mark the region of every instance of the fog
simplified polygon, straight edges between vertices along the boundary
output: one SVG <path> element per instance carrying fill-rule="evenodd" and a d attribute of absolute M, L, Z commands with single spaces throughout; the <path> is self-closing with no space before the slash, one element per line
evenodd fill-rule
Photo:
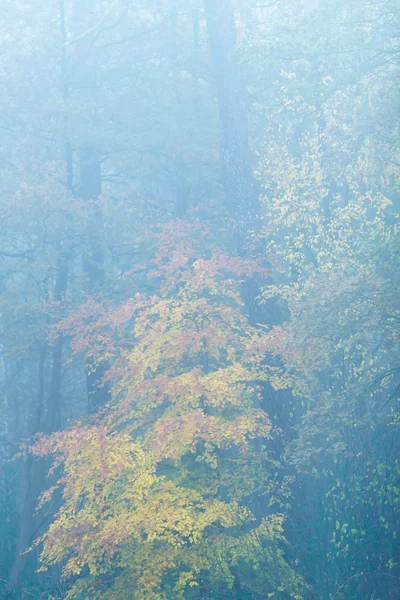
<path fill-rule="evenodd" d="M 400 351 L 399 182 L 400 2 L 393 0 L 1 0 L 0 11 L 0 600 L 397 600 L 400 596 Z"/>

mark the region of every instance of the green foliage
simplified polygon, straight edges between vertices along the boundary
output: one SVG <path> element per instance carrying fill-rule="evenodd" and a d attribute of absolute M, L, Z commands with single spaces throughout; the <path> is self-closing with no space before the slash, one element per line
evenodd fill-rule
<path fill-rule="evenodd" d="M 398 553 L 398 456 L 399 444 L 396 417 L 398 390 L 399 311 L 398 302 L 399 268 L 399 219 L 396 207 L 383 189 L 399 175 L 393 165 L 385 166 L 378 176 L 371 167 L 377 168 L 375 144 L 367 134 L 349 163 L 345 148 L 340 148 L 327 121 L 331 114 L 333 99 L 318 107 L 325 116 L 325 123 L 318 122 L 314 109 L 308 110 L 309 131 L 293 139 L 293 116 L 288 125 L 267 130 L 264 152 L 260 158 L 258 175 L 265 189 L 263 200 L 265 225 L 263 232 L 267 249 L 276 262 L 276 280 L 264 289 L 264 301 L 276 296 L 285 305 L 289 315 L 287 322 L 272 329 L 269 335 L 270 353 L 281 360 L 281 365 L 273 370 L 270 380 L 275 389 L 289 388 L 295 395 L 293 411 L 300 417 L 296 438 L 286 447 L 286 457 L 296 469 L 300 488 L 309 489 L 309 497 L 300 510 L 318 511 L 317 527 L 308 527 L 307 536 L 320 535 L 317 545 L 309 538 L 307 543 L 311 552 L 322 551 L 330 565 L 329 574 L 318 573 L 318 567 L 305 566 L 314 575 L 319 592 L 336 587 L 336 598 L 359 597 L 370 577 L 376 577 L 376 584 L 395 590 L 396 575 L 392 575 Z M 332 184 L 331 153 L 333 144 L 336 161 L 343 167 L 339 178 Z M 354 121 L 346 131 L 350 139 L 358 135 Z M 294 506 L 292 518 L 296 521 L 303 518 Z M 388 139 L 385 152 L 396 153 Z M 372 107 L 378 101 L 372 90 L 370 100 Z M 363 96 L 362 86 L 354 91 Z M 294 74 L 292 86 L 298 85 Z"/>

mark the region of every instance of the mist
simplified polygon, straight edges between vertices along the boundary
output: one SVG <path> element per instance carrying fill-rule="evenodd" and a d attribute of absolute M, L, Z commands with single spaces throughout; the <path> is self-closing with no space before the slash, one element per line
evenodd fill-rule
<path fill-rule="evenodd" d="M 400 236 L 400 149 L 400 3 L 396 0 L 100 0 L 1 0 L 0 15 L 0 600 L 397 600 L 400 596 Z"/>

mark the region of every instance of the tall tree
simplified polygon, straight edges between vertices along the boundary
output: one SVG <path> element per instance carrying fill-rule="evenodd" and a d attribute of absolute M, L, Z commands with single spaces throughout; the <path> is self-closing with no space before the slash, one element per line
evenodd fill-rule
<path fill-rule="evenodd" d="M 245 250 L 250 232 L 259 227 L 259 207 L 255 182 L 253 176 L 249 150 L 248 129 L 248 110 L 247 95 L 240 71 L 234 10 L 231 0 L 223 0 L 216 2 L 204 0 L 204 7 L 211 50 L 214 78 L 218 97 L 222 178 L 226 203 L 235 219 L 238 230 L 238 243 L 241 251 Z"/>

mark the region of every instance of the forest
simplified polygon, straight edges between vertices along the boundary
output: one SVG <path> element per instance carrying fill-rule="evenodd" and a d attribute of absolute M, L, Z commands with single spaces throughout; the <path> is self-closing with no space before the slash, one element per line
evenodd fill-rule
<path fill-rule="evenodd" d="M 399 600 L 400 588 L 400 0 L 0 0 L 0 600 Z"/>

